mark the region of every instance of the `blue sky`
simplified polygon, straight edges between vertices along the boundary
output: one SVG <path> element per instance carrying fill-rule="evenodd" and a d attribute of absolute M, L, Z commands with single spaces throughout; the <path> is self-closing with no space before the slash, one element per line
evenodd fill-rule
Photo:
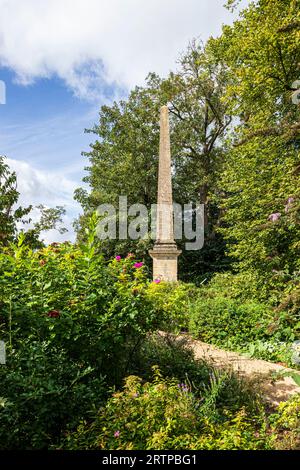
<path fill-rule="evenodd" d="M 80 153 L 87 150 L 93 136 L 84 132 L 84 128 L 90 128 L 97 120 L 97 115 L 101 105 L 126 96 L 132 86 L 141 85 L 149 70 L 165 75 L 172 69 L 176 69 L 176 61 L 179 55 L 193 38 L 206 38 L 220 33 L 222 23 L 231 23 L 234 17 L 222 7 L 225 0 L 131 0 L 27 0 L 0 0 L 0 79 L 6 84 L 6 105 L 0 105 L 0 155 L 6 155 L 11 168 L 17 172 L 21 204 L 65 205 L 67 212 L 65 223 L 70 232 L 62 236 L 55 232 L 50 232 L 44 235 L 45 242 L 67 239 L 73 240 L 72 221 L 80 213 L 80 208 L 73 199 L 74 188 L 80 186 L 87 160 Z"/>

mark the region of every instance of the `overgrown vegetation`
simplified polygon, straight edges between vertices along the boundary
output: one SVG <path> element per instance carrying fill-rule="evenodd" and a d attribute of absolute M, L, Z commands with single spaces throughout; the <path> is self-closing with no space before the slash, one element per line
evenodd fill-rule
<path fill-rule="evenodd" d="M 299 449 L 300 404 L 298 396 L 270 411 L 252 384 L 195 359 L 185 343 L 174 342 L 170 336 L 154 333 L 159 330 L 176 333 L 185 330 L 201 340 L 257 357 L 298 367 L 292 357 L 292 345 L 300 336 L 299 192 L 300 106 L 292 102 L 293 83 L 300 78 L 300 0 L 259 0 L 251 3 L 231 26 L 224 26 L 220 38 L 210 38 L 206 44 L 192 42 L 181 59 L 178 71 L 163 79 L 153 73 L 149 75 L 145 86 L 135 88 L 125 100 L 101 107 L 98 124 L 90 131 L 97 139 L 86 154 L 90 162 L 85 182 L 90 184 L 90 191 L 78 189 L 75 196 L 85 211 L 76 224 L 78 241 L 45 246 L 39 238 L 44 229 L 59 228 L 64 208 L 51 209 L 40 206 L 41 218 L 30 230 L 17 230 L 20 222 L 29 217 L 31 208 L 16 207 L 18 196 L 16 176 L 0 157 L 0 338 L 6 342 L 7 364 L 0 366 L 0 449 Z M 179 259 L 180 283 L 150 282 L 149 240 L 98 240 L 96 235 L 97 217 L 94 211 L 100 203 L 117 204 L 119 195 L 127 195 L 128 204 L 143 203 L 149 208 L 156 198 L 158 131 L 158 110 L 168 102 L 171 114 L 174 200 L 182 204 L 192 201 L 205 204 L 205 246 L 199 251 L 184 252 Z"/>
<path fill-rule="evenodd" d="M 128 203 L 137 202 L 148 205 L 155 200 L 157 153 L 152 150 L 158 147 L 158 109 L 163 104 L 168 103 L 171 117 L 171 136 L 174 171 L 173 186 L 175 200 L 180 203 L 191 201 L 205 204 L 205 243 L 201 251 L 184 251 L 179 258 L 179 271 L 182 280 L 201 286 L 199 294 L 191 294 L 186 308 L 191 318 L 181 325 L 198 337 L 226 347 L 241 350 L 253 356 L 291 364 L 291 344 L 299 338 L 300 323 L 299 250 L 299 131 L 300 106 L 291 100 L 300 72 L 299 15 L 300 7 L 299 0 L 259 0 L 246 7 L 232 26 L 225 25 L 219 38 L 210 38 L 205 45 L 194 40 L 180 59 L 178 71 L 163 79 L 154 74 L 149 75 L 146 85 L 133 90 L 127 100 L 101 108 L 99 123 L 91 130 L 98 138 L 86 155 L 91 163 L 85 180 L 90 186 L 90 192 L 78 190 L 76 196 L 83 206 L 85 214 L 78 223 L 78 238 L 84 237 L 84 229 L 89 213 L 103 202 L 116 202 L 119 194 L 128 195 Z M 147 251 L 149 241 L 112 241 L 103 243 L 102 250 L 106 256 L 133 250 L 149 262 Z M 235 8 L 236 2 L 228 2 L 228 8 Z M 198 297 L 191 305 L 190 297 Z"/>
<path fill-rule="evenodd" d="M 171 336 L 152 334 L 158 329 L 179 330 L 186 319 L 184 299 L 190 297 L 195 288 L 188 285 L 157 283 L 148 281 L 143 263 L 137 262 L 132 254 L 106 262 L 98 251 L 98 241 L 95 235 L 96 217 L 91 220 L 87 235 L 87 243 L 76 247 L 69 244 L 56 244 L 34 252 L 24 244 L 24 237 L 20 237 L 18 244 L 10 244 L 0 256 L 1 276 L 1 336 L 7 343 L 7 364 L 0 369 L 0 448 L 5 449 L 40 449 L 44 448 L 83 449 L 151 449 L 267 449 L 283 446 L 293 448 L 298 445 L 296 427 L 299 412 L 298 403 L 290 406 L 294 413 L 291 426 L 286 424 L 286 413 L 270 416 L 256 391 L 250 385 L 228 372 L 217 371 L 210 365 L 194 359 L 184 340 L 177 342 Z M 284 427 L 284 445 L 280 433 L 276 434 L 278 425 Z M 124 380 L 125 388 L 119 392 Z"/>

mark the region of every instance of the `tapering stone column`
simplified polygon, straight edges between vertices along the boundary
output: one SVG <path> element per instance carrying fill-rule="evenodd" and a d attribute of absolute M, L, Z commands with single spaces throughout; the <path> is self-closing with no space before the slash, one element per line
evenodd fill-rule
<path fill-rule="evenodd" d="M 173 216 L 172 186 L 171 175 L 171 159 L 170 144 L 169 121 L 169 114 L 167 106 L 163 106 L 160 111 L 160 136 L 159 159 L 158 182 L 157 210 L 156 225 L 156 239 L 153 250 L 148 251 L 153 260 L 153 279 L 160 279 L 166 281 L 177 281 L 177 259 L 181 252 L 177 247 L 174 239 Z"/>

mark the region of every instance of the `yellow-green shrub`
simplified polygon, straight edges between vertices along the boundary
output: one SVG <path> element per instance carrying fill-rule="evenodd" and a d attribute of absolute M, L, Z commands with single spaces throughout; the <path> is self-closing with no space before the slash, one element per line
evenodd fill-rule
<path fill-rule="evenodd" d="M 149 284 L 146 292 L 146 296 L 153 305 L 153 307 L 157 312 L 157 314 L 162 316 L 165 320 L 164 329 L 171 331 L 179 330 L 188 325 L 188 319 L 189 303 L 191 298 L 195 295 L 196 289 L 195 285 L 178 282 L 171 283 L 162 281 L 158 283 L 153 282 Z"/>
<path fill-rule="evenodd" d="M 75 449 L 131 450 L 146 449 L 172 449 L 176 450 L 191 449 L 267 449 L 270 445 L 270 439 L 265 433 L 260 421 L 249 417 L 243 407 L 234 413 L 225 409 L 222 420 L 210 412 L 209 401 L 213 401 L 213 393 L 210 400 L 203 395 L 202 399 L 197 398 L 189 384 L 185 383 L 180 384 L 174 379 L 167 379 L 162 377 L 158 369 L 154 368 L 155 372 L 153 382 L 142 383 L 142 379 L 136 376 L 127 377 L 123 391 L 114 393 L 93 423 L 89 425 L 82 423 L 75 433 L 69 435 L 62 444 L 62 448 Z"/>

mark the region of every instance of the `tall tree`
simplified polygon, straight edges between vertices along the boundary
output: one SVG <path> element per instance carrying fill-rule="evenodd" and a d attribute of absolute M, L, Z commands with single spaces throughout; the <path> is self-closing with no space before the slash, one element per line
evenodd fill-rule
<path fill-rule="evenodd" d="M 87 169 L 88 173 L 84 180 L 89 183 L 91 189 L 90 194 L 79 189 L 75 195 L 85 208 L 85 213 L 104 202 L 116 203 L 118 195 L 127 195 L 129 204 L 137 202 L 148 206 L 156 201 L 159 132 L 158 119 L 160 106 L 168 102 L 171 113 L 171 139 L 174 168 L 174 200 L 179 203 L 193 202 L 207 204 L 206 230 L 208 243 L 216 236 L 214 228 L 218 218 L 218 212 L 214 198 L 219 192 L 217 181 L 224 158 L 223 135 L 231 120 L 221 99 L 226 83 L 226 71 L 214 61 L 213 55 L 208 53 L 201 44 L 193 43 L 182 58 L 180 70 L 176 73 L 171 73 L 167 79 L 162 79 L 153 73 L 149 75 L 145 87 L 138 87 L 131 92 L 127 100 L 101 108 L 99 122 L 91 131 L 99 137 L 91 146 L 91 151 L 83 154 L 88 157 L 91 164 Z M 212 246 L 208 246 L 190 262 L 183 256 L 181 261 L 190 266 L 189 271 L 208 271 L 207 265 L 215 262 L 215 267 L 220 264 L 216 260 L 221 258 L 222 247 L 214 241 Z M 120 249 L 120 242 L 113 247 Z M 204 262 L 204 253 L 209 256 Z M 84 218 L 81 225 L 84 226 Z"/>
<path fill-rule="evenodd" d="M 270 290 L 277 281 L 286 282 L 296 277 L 300 267 L 299 259 L 300 249 L 299 238 L 300 195 L 299 191 L 300 145 L 300 108 L 292 102 L 293 82 L 300 78 L 300 0 L 260 0 L 252 4 L 241 13 L 240 19 L 231 26 L 224 26 L 222 36 L 216 40 L 210 40 L 210 45 L 231 74 L 230 83 L 224 98 L 228 103 L 237 124 L 235 130 L 229 138 L 231 149 L 227 160 L 222 183 L 227 195 L 223 202 L 227 227 L 223 227 L 223 233 L 227 240 L 229 253 L 239 261 L 239 269 L 251 269 L 260 274 L 262 287 L 269 286 L 265 294 L 270 297 Z"/>
<path fill-rule="evenodd" d="M 42 205 L 35 206 L 39 213 L 39 217 L 36 221 L 32 222 L 30 214 L 34 206 L 31 205 L 26 208 L 17 205 L 20 195 L 17 189 L 17 177 L 15 172 L 11 171 L 3 156 L 0 156 L 0 246 L 5 246 L 16 238 L 19 229 L 25 232 L 25 240 L 27 244 L 34 248 L 42 247 L 44 242 L 40 240 L 41 232 L 55 229 L 60 233 L 64 233 L 68 230 L 62 226 L 62 218 L 65 213 L 65 209 L 61 206 L 57 206 L 54 208 L 48 208 Z M 31 228 L 25 230 L 27 224 L 31 224 Z"/>
<path fill-rule="evenodd" d="M 25 216 L 28 215 L 32 208 L 32 206 L 26 207 L 28 208 L 17 207 L 17 203 L 19 198 L 19 193 L 17 189 L 17 180 L 16 173 L 11 171 L 9 167 L 5 161 L 5 157 L 0 156 L 0 245 L 6 245 L 8 242 L 13 240 L 17 230 L 17 223 L 22 221 Z"/>

